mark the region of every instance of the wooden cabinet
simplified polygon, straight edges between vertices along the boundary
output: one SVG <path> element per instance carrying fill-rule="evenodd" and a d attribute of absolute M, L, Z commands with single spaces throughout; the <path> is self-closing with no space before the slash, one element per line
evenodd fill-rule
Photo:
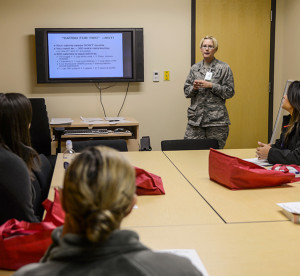
<path fill-rule="evenodd" d="M 58 127 L 62 127 L 66 130 L 82 130 L 86 129 L 93 130 L 101 130 L 107 130 L 107 133 L 74 134 L 70 134 L 66 133 L 61 136 L 61 152 L 65 151 L 65 144 L 66 140 L 72 140 L 80 141 L 90 139 L 125 139 L 127 143 L 128 151 L 139 151 L 139 122 L 132 118 L 125 118 L 119 121 L 101 121 L 101 123 L 98 122 L 94 124 L 92 122 L 88 123 L 84 122 L 78 118 L 75 118 L 71 124 L 50 124 L 50 128 L 52 140 L 51 147 L 51 153 L 54 154 L 56 153 L 56 149 L 58 145 L 58 137 L 56 137 L 54 129 Z"/>

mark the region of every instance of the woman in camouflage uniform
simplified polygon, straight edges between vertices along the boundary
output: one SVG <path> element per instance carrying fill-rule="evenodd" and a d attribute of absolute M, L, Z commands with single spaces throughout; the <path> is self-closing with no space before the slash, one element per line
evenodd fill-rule
<path fill-rule="evenodd" d="M 226 100 L 234 96 L 234 81 L 232 72 L 229 65 L 215 58 L 214 55 L 218 49 L 218 42 L 213 36 L 205 36 L 200 43 L 200 48 L 203 56 L 203 60 L 192 66 L 184 86 L 184 93 L 186 98 L 191 98 L 191 104 L 188 110 L 188 122 L 184 138 L 187 139 L 217 139 L 219 144 L 219 148 L 224 148 L 229 132 L 229 126 L 230 122 L 228 112 L 225 105 Z"/>

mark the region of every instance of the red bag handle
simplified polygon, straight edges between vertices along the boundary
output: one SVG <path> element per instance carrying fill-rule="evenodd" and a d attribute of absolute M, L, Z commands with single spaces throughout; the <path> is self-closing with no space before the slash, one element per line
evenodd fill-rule
<path fill-rule="evenodd" d="M 285 173 L 288 173 L 289 171 L 290 170 L 286 167 L 291 167 L 295 169 L 296 171 L 300 173 L 300 167 L 294 164 L 289 165 L 277 164 L 276 164 L 270 169 L 274 170 L 279 167 L 279 170 Z"/>

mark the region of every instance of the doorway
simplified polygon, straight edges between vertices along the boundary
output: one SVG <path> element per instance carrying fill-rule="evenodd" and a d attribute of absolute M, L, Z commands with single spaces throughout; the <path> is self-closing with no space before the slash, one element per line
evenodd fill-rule
<path fill-rule="evenodd" d="M 233 71 L 235 84 L 235 96 L 225 102 L 228 110 L 231 122 L 229 136 L 225 148 L 253 148 L 257 146 L 257 141 L 268 142 L 270 129 L 269 126 L 269 113 L 273 114 L 272 103 L 272 74 L 272 50 L 270 45 L 272 45 L 271 28 L 272 23 L 271 18 L 272 0 L 216 0 L 212 1 L 204 0 L 192 0 L 192 21 L 194 21 L 194 28 L 192 32 L 192 47 L 195 51 L 192 55 L 192 63 L 196 63 L 202 60 L 199 44 L 201 38 L 207 35 L 212 35 L 217 38 L 219 45 L 219 49 L 215 56 L 218 59 L 227 63 Z"/>

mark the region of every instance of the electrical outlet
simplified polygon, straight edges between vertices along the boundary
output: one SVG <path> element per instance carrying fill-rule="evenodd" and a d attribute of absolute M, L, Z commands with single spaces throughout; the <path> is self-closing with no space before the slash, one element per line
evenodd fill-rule
<path fill-rule="evenodd" d="M 164 71 L 164 79 L 165 81 L 169 81 L 170 79 L 170 71 Z"/>

